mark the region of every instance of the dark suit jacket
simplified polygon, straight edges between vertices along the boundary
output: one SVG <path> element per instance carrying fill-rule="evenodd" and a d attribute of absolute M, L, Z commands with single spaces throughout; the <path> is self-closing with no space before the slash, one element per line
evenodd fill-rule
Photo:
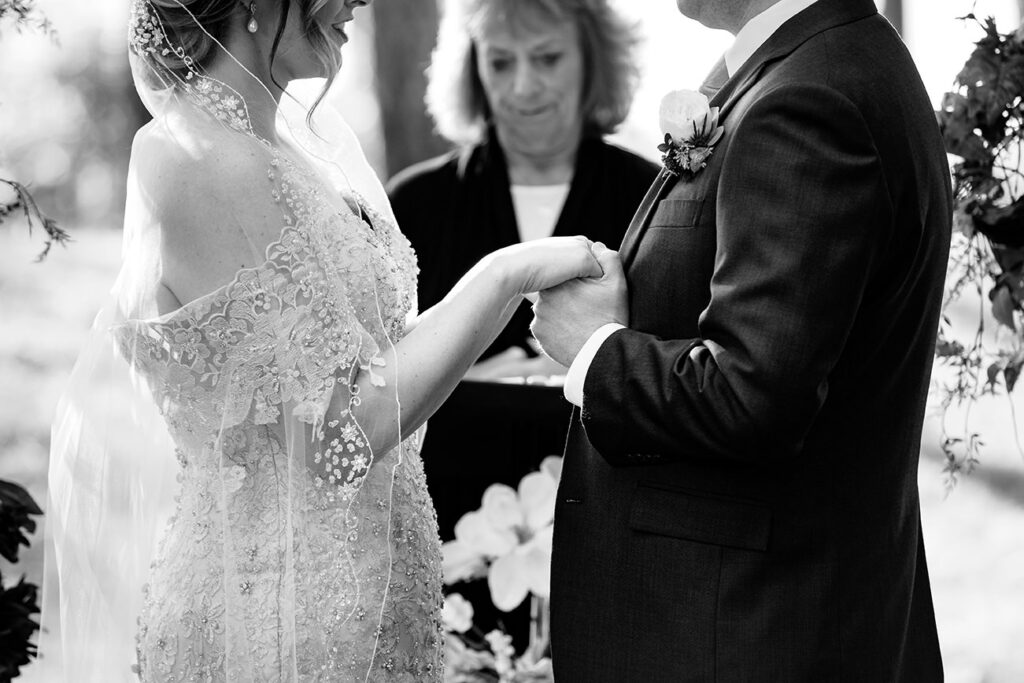
<path fill-rule="evenodd" d="M 782 27 L 714 97 L 726 131 L 706 169 L 690 180 L 659 176 L 628 231 L 621 250 L 630 287 L 631 321 L 602 345 L 585 379 L 583 412 L 571 428 L 555 515 L 551 638 L 558 681 L 941 681 L 942 671 L 923 545 L 916 478 L 921 431 L 949 243 L 951 203 L 948 167 L 929 102 L 909 53 L 871 0 L 820 0 Z"/>
<path fill-rule="evenodd" d="M 571 409 L 557 388 L 502 386 L 463 382 L 430 420 L 422 452 L 429 489 L 436 508 L 442 540 L 454 538 L 454 525 L 463 514 L 480 506 L 483 492 L 491 484 L 500 482 L 515 487 L 523 476 L 537 468 L 544 457 L 563 452 Z M 418 164 L 397 175 L 388 188 L 398 223 L 417 251 L 420 269 L 418 289 L 420 310 L 425 310 L 442 299 L 465 272 L 487 253 L 519 241 L 505 158 L 492 130 L 485 143 Z M 584 234 L 617 249 L 630 219 L 657 173 L 657 165 L 595 137 L 586 137 L 579 148 L 573 181 L 553 234 L 560 235 Z M 527 342 L 532 314 L 529 305 L 523 305 L 484 357 L 518 345 L 534 355 Z M 461 585 L 457 588 L 475 603 L 478 624 L 490 629 L 498 615 L 487 610 L 488 592 Z M 529 617 L 527 605 L 521 615 L 501 618 L 523 646 Z"/>

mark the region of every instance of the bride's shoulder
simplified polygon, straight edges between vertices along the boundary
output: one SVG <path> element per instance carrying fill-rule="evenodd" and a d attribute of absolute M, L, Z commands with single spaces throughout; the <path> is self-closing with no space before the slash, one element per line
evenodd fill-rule
<path fill-rule="evenodd" d="M 267 180 L 267 171 L 273 160 L 272 150 L 256 138 L 221 129 L 212 129 L 185 123 L 169 115 L 148 123 L 137 132 L 132 144 L 132 160 L 141 179 L 150 183 L 156 191 L 166 187 L 204 188 L 202 195 L 233 190 L 240 186 L 248 187 L 250 192 L 257 191 L 251 182 L 257 178 Z"/>
<path fill-rule="evenodd" d="M 208 131 L 165 117 L 147 124 L 135 136 L 132 151 L 132 173 L 140 201 L 150 219 L 144 222 L 158 230 L 164 282 L 180 300 L 187 301 L 228 281 L 239 269 L 259 264 L 263 260 L 265 246 L 279 237 L 284 221 L 281 205 L 273 199 L 274 189 L 268 175 L 273 155 L 259 142 L 228 131 Z"/>

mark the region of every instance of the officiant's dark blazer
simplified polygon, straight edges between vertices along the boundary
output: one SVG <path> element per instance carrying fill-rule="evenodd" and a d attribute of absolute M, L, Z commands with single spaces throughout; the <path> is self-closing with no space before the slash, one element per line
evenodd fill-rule
<path fill-rule="evenodd" d="M 421 163 L 402 171 L 389 183 L 388 192 L 399 226 L 416 250 L 419 264 L 418 293 L 419 310 L 426 310 L 444 298 L 462 276 L 486 254 L 520 241 L 506 161 L 493 127 L 482 142 Z M 478 508 L 487 485 L 500 482 L 516 487 L 522 476 L 536 469 L 543 457 L 562 453 L 570 416 L 570 405 L 556 395 L 556 401 L 538 403 L 533 415 L 512 417 L 495 405 L 481 403 L 477 393 L 461 385 L 430 419 L 422 453 L 428 484 L 436 507 L 442 541 L 453 538 L 454 525 L 464 513 Z M 592 135 L 587 135 L 577 151 L 573 181 L 554 230 L 554 235 L 584 235 L 618 249 L 632 214 L 659 170 L 653 163 Z M 527 343 L 533 311 L 525 301 L 482 358 L 519 345 L 529 356 L 537 355 Z"/>
<path fill-rule="evenodd" d="M 941 681 L 943 676 L 924 552 L 916 479 L 921 432 L 950 236 L 951 194 L 947 163 L 930 104 L 909 53 L 871 0 L 820 0 L 779 29 L 714 97 L 726 132 L 705 169 L 690 180 L 661 175 L 642 204 L 620 248 L 630 287 L 630 328 L 613 334 L 599 350 L 585 380 L 583 409 L 571 428 L 556 511 L 552 587 L 552 642 L 556 681 L 603 681 Z"/>

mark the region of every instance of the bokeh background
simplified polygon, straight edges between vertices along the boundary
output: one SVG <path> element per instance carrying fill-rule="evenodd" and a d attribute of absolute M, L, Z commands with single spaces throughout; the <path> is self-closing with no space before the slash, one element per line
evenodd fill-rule
<path fill-rule="evenodd" d="M 95 312 L 113 281 L 118 266 L 126 169 L 133 132 L 148 119 L 134 93 L 126 58 L 127 0 L 39 0 L 38 7 L 53 22 L 60 45 L 37 33 L 0 30 L 0 175 L 30 184 L 43 209 L 72 233 L 74 242 L 39 264 L 33 262 L 42 245 L 41 233 L 30 237 L 17 220 L 0 226 L 0 478 L 21 482 L 43 504 L 45 497 L 50 422 L 57 399 Z M 1024 387 L 1012 398 L 998 395 L 984 400 L 971 414 L 971 423 L 985 440 L 980 467 L 949 493 L 945 485 L 937 416 L 929 419 L 924 437 L 919 481 L 933 591 L 948 681 L 970 683 L 1024 682 L 1024 449 Z M 371 10 L 360 10 L 345 55 L 345 67 L 329 99 L 346 115 L 383 179 L 408 164 L 446 149 L 423 112 L 423 70 L 433 42 L 437 13 L 433 0 L 378 0 Z M 657 109 L 661 96 L 670 89 L 695 88 L 732 39 L 726 34 L 710 31 L 680 16 L 672 0 L 618 0 L 624 12 L 636 18 L 645 41 L 640 52 L 644 78 L 629 117 L 613 140 L 652 159 L 657 159 Z M 1021 23 L 1019 0 L 888 0 L 878 0 L 905 37 L 936 106 L 971 50 L 978 28 L 956 19 L 970 12 L 994 17 L 1005 32 Z M 43 577 L 40 534 L 16 570 L 0 565 L 5 577 L 25 574 L 38 584 Z M 952 315 L 965 330 L 976 324 L 985 302 L 967 297 Z"/>

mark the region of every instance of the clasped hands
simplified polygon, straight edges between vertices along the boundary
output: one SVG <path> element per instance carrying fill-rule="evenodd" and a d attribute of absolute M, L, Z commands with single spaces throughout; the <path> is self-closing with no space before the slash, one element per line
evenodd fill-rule
<path fill-rule="evenodd" d="M 629 312 L 628 289 L 619 254 L 599 242 L 591 244 L 591 251 L 603 271 L 601 277 L 587 277 L 572 279 L 526 297 L 533 302 L 534 319 L 531 325 L 531 331 L 546 355 L 568 369 L 585 343 L 596 330 L 609 323 L 628 325 Z"/>

